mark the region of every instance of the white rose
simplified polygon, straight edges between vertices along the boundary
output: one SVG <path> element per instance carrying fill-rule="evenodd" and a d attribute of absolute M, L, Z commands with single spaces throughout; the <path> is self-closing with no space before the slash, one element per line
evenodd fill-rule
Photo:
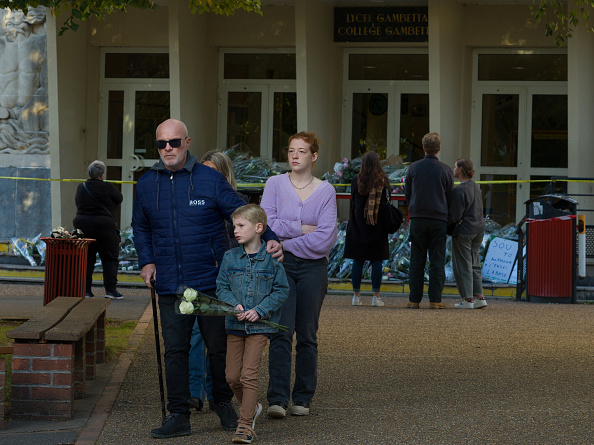
<path fill-rule="evenodd" d="M 189 302 L 181 302 L 179 305 L 179 307 L 180 313 L 189 315 L 193 314 L 194 310 L 194 306 L 193 303 Z"/>
<path fill-rule="evenodd" d="M 184 292 L 184 294 L 183 295 L 186 301 L 190 302 L 196 299 L 198 295 L 198 293 L 196 290 L 189 288 L 187 288 Z"/>

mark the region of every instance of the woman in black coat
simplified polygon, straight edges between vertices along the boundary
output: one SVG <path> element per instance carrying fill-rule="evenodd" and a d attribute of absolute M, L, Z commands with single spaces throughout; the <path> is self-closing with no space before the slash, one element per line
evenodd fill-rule
<path fill-rule="evenodd" d="M 352 201 L 351 214 L 346 233 L 344 257 L 353 259 L 351 276 L 354 295 L 352 302 L 353 307 L 361 305 L 360 288 L 364 261 L 370 261 L 372 270 L 372 289 L 373 293 L 372 306 L 385 306 L 379 295 L 382 275 L 382 261 L 389 259 L 388 232 L 381 220 L 387 210 L 387 192 L 389 185 L 389 180 L 381 166 L 378 154 L 374 152 L 369 152 L 363 155 L 360 172 L 351 182 L 351 191 Z"/>
<path fill-rule="evenodd" d="M 89 179 L 84 183 L 78 186 L 75 197 L 77 212 L 73 222 L 74 228 L 82 231 L 85 237 L 97 240 L 89 244 L 87 254 L 86 285 L 85 298 L 95 297 L 92 291 L 92 279 L 97 253 L 100 257 L 103 269 L 103 275 L 106 298 L 115 299 L 123 299 L 122 294 L 117 291 L 117 278 L 120 244 L 120 233 L 116 225 L 115 216 L 117 208 L 122 203 L 123 195 L 114 185 L 104 181 L 106 172 L 106 165 L 101 161 L 96 160 L 88 166 Z"/>

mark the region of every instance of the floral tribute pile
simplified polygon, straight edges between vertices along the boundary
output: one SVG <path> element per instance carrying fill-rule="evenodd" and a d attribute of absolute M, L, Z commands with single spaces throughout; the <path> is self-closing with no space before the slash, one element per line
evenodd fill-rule
<path fill-rule="evenodd" d="M 383 262 L 383 281 L 408 281 L 409 276 L 410 256 L 409 223 L 404 222 L 398 231 L 390 236 L 389 243 L 390 258 Z M 338 225 L 338 238 L 329 256 L 328 273 L 329 278 L 348 279 L 351 272 L 352 260 L 343 257 L 347 224 L 346 220 Z M 494 221 L 487 217 L 485 234 L 479 253 L 482 264 L 492 238 L 497 237 L 513 240 L 518 240 L 515 227 L 512 223 L 502 227 Z M 451 238 L 447 236 L 446 247 L 446 282 L 454 282 L 451 258 L 452 251 Z M 370 263 L 366 262 L 363 271 L 363 279 L 370 279 L 371 275 Z M 427 262 L 425 268 L 425 277 L 428 281 L 429 263 Z"/>

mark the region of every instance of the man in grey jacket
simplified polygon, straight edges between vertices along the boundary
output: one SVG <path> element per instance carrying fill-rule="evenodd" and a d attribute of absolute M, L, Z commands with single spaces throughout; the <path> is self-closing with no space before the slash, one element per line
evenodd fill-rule
<path fill-rule="evenodd" d="M 421 139 L 425 155 L 424 159 L 415 162 L 410 165 L 405 182 L 405 193 L 410 221 L 411 258 L 409 271 L 410 285 L 409 301 L 407 307 L 417 309 L 423 297 L 424 269 L 428 253 L 430 262 L 428 294 L 430 302 L 430 308 L 439 309 L 446 307 L 441 301 L 445 278 L 444 270 L 448 214 L 448 208 L 453 192 L 453 176 L 452 169 L 447 165 L 439 161 L 437 156 L 441 148 L 440 136 L 436 133 L 428 133 Z"/>

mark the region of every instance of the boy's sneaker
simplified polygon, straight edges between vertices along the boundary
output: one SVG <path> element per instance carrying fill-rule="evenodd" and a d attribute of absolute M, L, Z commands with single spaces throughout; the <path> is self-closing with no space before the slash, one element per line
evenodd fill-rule
<path fill-rule="evenodd" d="M 86 292 L 85 297 L 86 298 L 93 298 L 94 296 L 95 295 L 91 292 Z"/>
<path fill-rule="evenodd" d="M 362 304 L 361 298 L 355 295 L 354 294 L 352 301 L 352 306 L 361 306 Z"/>
<path fill-rule="evenodd" d="M 486 299 L 482 298 L 483 299 L 475 299 L 474 302 L 474 309 L 478 309 L 486 307 L 487 305 Z"/>
<path fill-rule="evenodd" d="M 255 436 L 254 431 L 240 425 L 237 429 L 231 442 L 234 443 L 251 444 Z"/>
<path fill-rule="evenodd" d="M 373 296 L 371 305 L 377 307 L 383 307 L 384 305 L 384 303 L 381 298 Z"/>
<path fill-rule="evenodd" d="M 253 419 L 252 426 L 252 430 L 256 430 L 255 429 L 256 420 L 261 413 L 262 411 L 262 406 L 260 403 L 256 403 L 255 412 Z"/>
<path fill-rule="evenodd" d="M 169 415 L 163 423 L 161 427 L 151 430 L 151 436 L 155 438 L 168 438 L 182 436 L 187 436 L 191 434 L 191 427 L 189 419 L 186 415 L 179 413 L 170 413 Z"/>
<path fill-rule="evenodd" d="M 287 406 L 281 403 L 271 403 L 267 411 L 267 413 L 268 417 L 277 418 L 284 418 L 286 415 Z"/>
<path fill-rule="evenodd" d="M 123 299 L 123 295 L 116 290 L 117 291 L 110 291 L 106 292 L 105 298 L 115 299 L 118 300 Z"/>
<path fill-rule="evenodd" d="M 292 415 L 297 416 L 305 416 L 309 415 L 310 412 L 309 403 L 301 402 L 295 402 L 292 407 L 290 411 Z"/>
<path fill-rule="evenodd" d="M 228 431 L 233 431 L 237 428 L 237 424 L 238 416 L 230 400 L 226 400 L 215 405 L 215 413 L 219 416 L 222 428 Z"/>
<path fill-rule="evenodd" d="M 455 308 L 466 309 L 473 309 L 475 308 L 475 304 L 474 302 L 470 302 L 466 300 L 462 300 L 460 303 L 456 303 L 454 306 Z"/>

